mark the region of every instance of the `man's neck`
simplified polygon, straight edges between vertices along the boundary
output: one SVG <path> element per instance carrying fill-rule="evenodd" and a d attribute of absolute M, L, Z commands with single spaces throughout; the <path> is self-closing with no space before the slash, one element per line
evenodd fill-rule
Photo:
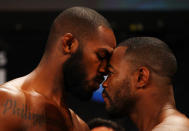
<path fill-rule="evenodd" d="M 147 95 L 140 100 L 135 107 L 134 111 L 133 109 L 132 112 L 131 114 L 130 112 L 130 117 L 132 120 L 137 126 L 140 131 L 150 131 L 157 125 L 161 122 L 162 122 L 165 117 L 165 113 L 166 115 L 170 115 L 169 114 L 165 112 L 168 112 L 172 110 L 175 110 L 174 104 L 173 103 L 175 102 L 171 102 L 166 98 L 168 97 L 154 96 L 151 94 L 152 95 Z"/>
<path fill-rule="evenodd" d="M 36 92 L 50 100 L 59 106 L 61 106 L 63 102 L 62 103 L 64 95 L 63 94 L 63 76 L 62 76 L 60 71 L 54 71 L 50 69 L 36 68 L 33 72 L 26 76 L 26 79 L 24 83 L 23 88 L 26 88 L 30 90 L 36 91 Z"/>

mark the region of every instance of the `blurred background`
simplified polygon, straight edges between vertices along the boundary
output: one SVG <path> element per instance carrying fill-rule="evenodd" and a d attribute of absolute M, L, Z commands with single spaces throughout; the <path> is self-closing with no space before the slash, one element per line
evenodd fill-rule
<path fill-rule="evenodd" d="M 167 43 L 173 51 L 178 61 L 178 71 L 175 78 L 174 87 L 177 109 L 189 116 L 189 105 L 187 101 L 189 100 L 189 85 L 187 76 L 189 73 L 188 51 L 189 25 L 189 0 L 52 0 L 0 0 L 0 83 L 28 74 L 36 67 L 42 55 L 44 47 L 46 43 L 50 27 L 55 17 L 63 10 L 72 6 L 85 6 L 96 10 L 108 19 L 114 30 L 118 43 L 130 37 L 137 36 L 154 36 L 159 38 Z M 83 119 L 87 122 L 88 121 L 96 117 L 100 117 L 110 119 L 119 123 L 124 126 L 127 130 L 132 131 L 136 130 L 135 126 L 132 124 L 128 118 L 113 119 L 108 116 L 104 108 L 104 104 L 100 94 L 102 89 L 100 88 L 94 95 L 92 100 L 87 102 L 83 102 L 71 97 L 68 100 L 69 106 Z"/>

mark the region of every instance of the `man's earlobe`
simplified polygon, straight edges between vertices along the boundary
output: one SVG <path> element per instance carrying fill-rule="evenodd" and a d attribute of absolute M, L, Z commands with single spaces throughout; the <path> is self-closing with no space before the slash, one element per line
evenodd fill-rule
<path fill-rule="evenodd" d="M 76 38 L 70 33 L 66 33 L 62 38 L 62 43 L 63 53 L 66 54 L 71 54 L 77 50 L 78 46 L 78 42 Z"/>
<path fill-rule="evenodd" d="M 147 85 L 149 81 L 149 77 L 150 73 L 149 69 L 145 67 L 140 67 L 138 70 L 138 71 L 137 75 L 138 73 L 137 78 L 137 87 L 139 88 L 143 88 Z"/>

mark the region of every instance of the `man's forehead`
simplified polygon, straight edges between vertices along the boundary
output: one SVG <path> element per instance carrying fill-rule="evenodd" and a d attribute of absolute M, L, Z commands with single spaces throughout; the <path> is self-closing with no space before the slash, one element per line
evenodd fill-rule
<path fill-rule="evenodd" d="M 104 44 L 106 44 L 114 49 L 116 46 L 116 40 L 115 36 L 113 32 L 110 28 L 103 26 L 99 26 L 98 29 L 98 36 L 99 40 L 104 41 Z"/>
<path fill-rule="evenodd" d="M 120 64 L 120 63 L 123 59 L 125 55 L 125 52 L 127 48 L 126 46 L 119 46 L 115 49 L 114 50 L 112 56 L 110 60 L 110 65 L 115 65 Z"/>
<path fill-rule="evenodd" d="M 100 27 L 99 25 L 98 30 L 97 32 L 94 32 L 93 36 L 85 42 L 85 48 L 90 49 L 96 49 L 94 50 L 101 48 L 106 49 L 108 52 L 112 52 L 113 50 L 116 46 L 116 41 L 115 36 L 112 30 L 107 27 L 101 26 Z"/>
<path fill-rule="evenodd" d="M 125 52 L 127 48 L 126 46 L 118 46 L 118 47 L 114 49 L 112 56 L 112 59 L 119 58 L 120 59 L 124 57 L 125 53 Z"/>

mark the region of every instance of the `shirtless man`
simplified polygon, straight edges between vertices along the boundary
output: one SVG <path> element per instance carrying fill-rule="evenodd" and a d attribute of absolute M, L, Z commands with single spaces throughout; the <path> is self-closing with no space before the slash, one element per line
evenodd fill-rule
<path fill-rule="evenodd" d="M 0 130 L 5 131 L 87 131 L 89 129 L 85 122 L 80 119 L 73 111 L 66 106 L 65 101 L 65 96 L 67 92 L 69 92 L 82 99 L 89 99 L 93 91 L 97 89 L 99 85 L 104 79 L 103 75 L 107 73 L 107 62 L 116 45 L 115 36 L 106 19 L 95 11 L 91 9 L 83 7 L 72 7 L 62 12 L 55 20 L 52 25 L 44 54 L 38 66 L 29 74 L 20 78 L 15 79 L 1 85 L 0 92 Z"/>
<path fill-rule="evenodd" d="M 166 44 L 162 41 L 156 38 L 148 37 L 137 37 L 129 39 L 122 43 L 115 49 L 113 54 L 110 60 L 109 68 L 109 74 L 107 80 L 103 84 L 104 90 L 103 95 L 106 105 L 106 109 L 113 115 L 120 116 L 128 115 L 131 119 L 137 126 L 140 131 L 189 131 L 189 119 L 185 115 L 181 113 L 176 109 L 173 91 L 172 77 L 173 77 L 177 69 L 177 64 L 176 59 L 174 55 Z"/>

